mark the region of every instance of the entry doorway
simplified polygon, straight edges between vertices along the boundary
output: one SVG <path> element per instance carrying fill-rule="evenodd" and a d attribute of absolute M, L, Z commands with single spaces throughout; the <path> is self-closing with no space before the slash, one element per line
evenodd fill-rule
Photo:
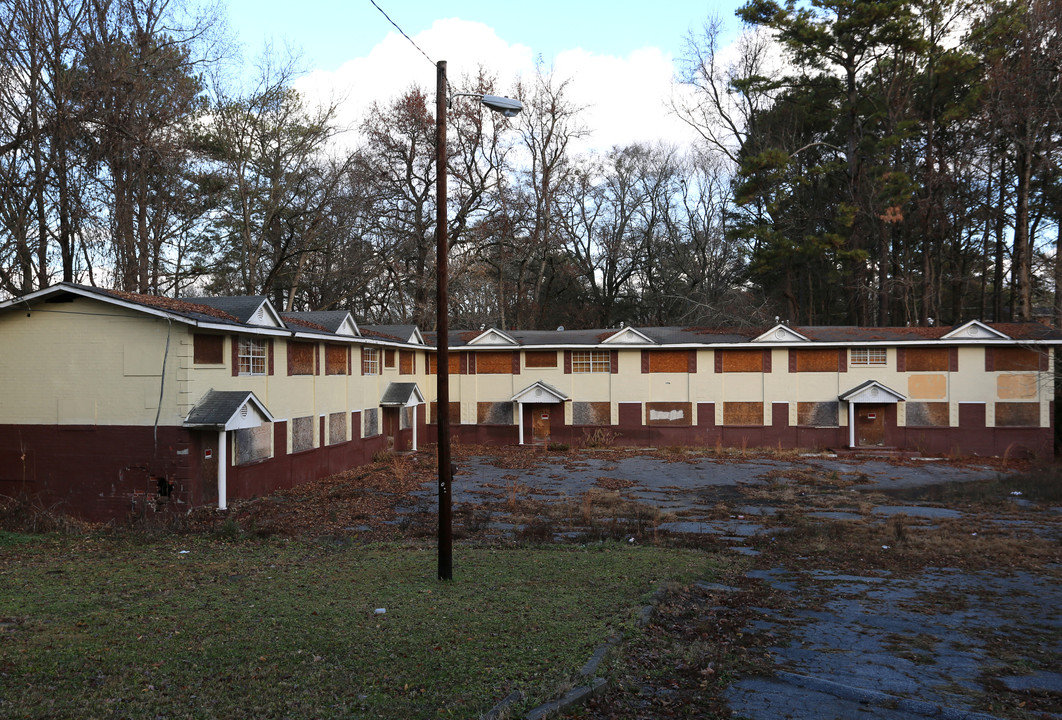
<path fill-rule="evenodd" d="M 387 450 L 396 450 L 396 439 L 398 436 L 400 428 L 400 421 L 399 416 L 400 408 L 392 407 L 382 407 L 384 433 L 387 439 Z"/>
<path fill-rule="evenodd" d="M 532 419 L 532 442 L 535 444 L 548 444 L 550 440 L 550 405 L 536 405 L 531 407 Z"/>
<path fill-rule="evenodd" d="M 885 431 L 885 412 L 886 406 L 882 404 L 857 404 L 856 409 L 856 444 L 860 447 L 879 447 L 884 445 Z"/>

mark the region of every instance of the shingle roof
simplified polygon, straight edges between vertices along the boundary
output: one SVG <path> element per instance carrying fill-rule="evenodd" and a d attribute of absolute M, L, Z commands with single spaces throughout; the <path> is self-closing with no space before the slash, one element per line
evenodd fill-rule
<path fill-rule="evenodd" d="M 232 297 L 185 297 L 180 299 L 183 301 L 208 306 L 222 311 L 229 314 L 244 323 L 248 322 L 267 299 L 265 296 L 234 296 Z"/>
<path fill-rule="evenodd" d="M 264 407 L 251 391 L 218 391 L 211 389 L 193 407 L 185 421 L 187 425 L 223 426 L 236 414 L 245 403 L 252 399 L 257 406 Z"/>
<path fill-rule="evenodd" d="M 391 382 L 380 399 L 380 406 L 404 406 L 409 402 L 410 398 L 418 393 L 419 389 L 416 383 L 397 383 Z"/>
<path fill-rule="evenodd" d="M 402 342 L 409 342 L 416 334 L 418 329 L 416 325 L 359 325 L 363 335 L 369 335 L 378 337 L 384 339 L 395 340 Z"/>
<path fill-rule="evenodd" d="M 331 311 L 285 312 L 280 314 L 286 322 L 294 322 L 302 326 L 334 333 L 338 331 L 349 314 L 347 311 Z"/>

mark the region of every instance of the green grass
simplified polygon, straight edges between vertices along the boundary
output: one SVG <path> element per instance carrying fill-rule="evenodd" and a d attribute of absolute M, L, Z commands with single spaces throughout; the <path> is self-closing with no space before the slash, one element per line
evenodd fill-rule
<path fill-rule="evenodd" d="M 699 552 L 608 544 L 586 547 L 456 547 L 453 583 L 435 580 L 435 547 L 325 545 L 281 540 L 227 541 L 184 537 L 138 544 L 131 538 L 55 538 L 15 545 L 6 541 L 0 553 L 0 717 L 165 717 L 169 718 L 364 717 L 407 718 L 476 717 L 517 687 L 529 695 L 525 707 L 551 698 L 608 635 L 631 628 L 636 611 L 663 581 L 713 577 L 714 557 Z"/>

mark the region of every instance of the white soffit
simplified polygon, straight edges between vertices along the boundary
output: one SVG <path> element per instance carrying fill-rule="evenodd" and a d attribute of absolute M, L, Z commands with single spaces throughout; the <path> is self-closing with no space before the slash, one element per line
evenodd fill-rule
<path fill-rule="evenodd" d="M 632 327 L 625 327 L 604 340 L 602 344 L 658 344 L 643 333 Z"/>
<path fill-rule="evenodd" d="M 519 392 L 511 398 L 511 402 L 528 403 L 562 403 L 569 399 L 563 392 L 541 381 L 537 381 Z"/>
<path fill-rule="evenodd" d="M 868 381 L 854 388 L 839 396 L 840 400 L 852 403 L 894 403 L 906 401 L 906 397 L 876 381 Z"/>
<path fill-rule="evenodd" d="M 1010 340 L 1009 336 L 994 329 L 977 320 L 972 320 L 956 328 L 941 337 L 942 340 Z"/>
<path fill-rule="evenodd" d="M 809 339 L 784 324 L 779 324 L 751 341 L 755 343 L 780 343 L 803 342 L 809 342 Z"/>

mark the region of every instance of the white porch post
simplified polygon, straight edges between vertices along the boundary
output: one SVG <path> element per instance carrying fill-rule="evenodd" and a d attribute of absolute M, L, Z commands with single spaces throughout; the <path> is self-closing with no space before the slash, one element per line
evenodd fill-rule
<path fill-rule="evenodd" d="M 412 411 L 413 419 L 412 426 L 412 451 L 417 452 L 417 441 L 418 405 L 412 405 Z"/>
<path fill-rule="evenodd" d="M 226 477 L 227 467 L 227 446 L 226 442 L 227 436 L 225 429 L 219 430 L 218 455 L 218 509 L 223 510 L 227 509 L 227 481 Z"/>
<path fill-rule="evenodd" d="M 522 401 L 518 401 L 517 404 L 518 421 L 519 431 L 519 445 L 524 445 L 524 432 L 523 415 L 522 408 L 523 404 Z"/>
<path fill-rule="evenodd" d="M 855 412 L 854 408 L 855 404 L 853 401 L 848 401 L 848 415 L 849 437 L 849 448 L 855 448 Z"/>

